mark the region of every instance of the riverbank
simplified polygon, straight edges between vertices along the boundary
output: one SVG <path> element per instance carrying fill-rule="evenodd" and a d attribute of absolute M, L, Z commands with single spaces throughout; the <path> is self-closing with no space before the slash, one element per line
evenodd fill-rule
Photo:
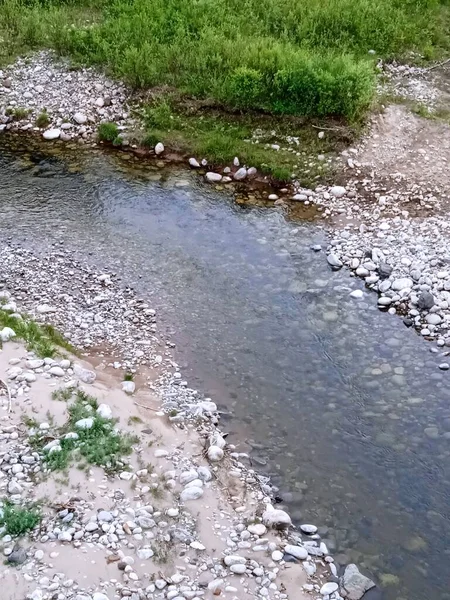
<path fill-rule="evenodd" d="M 336 600 L 347 591 L 347 597 L 359 599 L 371 583 L 350 567 L 340 571 L 313 525 L 304 524 L 296 531 L 286 511 L 271 506 L 271 490 L 267 480 L 245 465 L 247 456 L 235 452 L 217 428 L 219 416 L 215 402 L 189 389 L 171 355 L 172 344 L 158 335 L 155 311 L 130 291 L 121 289 L 113 276 L 76 263 L 70 256 L 58 251 L 44 260 L 23 249 L 2 248 L 2 315 L 25 312 L 42 322 L 56 324 L 85 357 L 83 361 L 72 356 L 44 358 L 29 352 L 8 328 L 0 330 L 4 346 L 0 354 L 4 444 L 2 485 L 7 493 L 3 503 L 4 533 L 1 544 L 8 563 L 1 575 L 7 589 L 14 589 L 11 599 L 19 592 L 31 600 L 45 600 L 57 593 L 68 599 L 158 598 L 245 597 L 298 599 L 312 592 Z M 38 271 L 39 285 L 31 282 Z M 23 280 L 30 282 L 24 295 Z"/>

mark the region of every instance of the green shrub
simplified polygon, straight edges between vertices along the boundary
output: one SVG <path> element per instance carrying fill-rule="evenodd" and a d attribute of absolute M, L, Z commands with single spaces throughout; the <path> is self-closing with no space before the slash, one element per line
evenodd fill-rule
<path fill-rule="evenodd" d="M 259 105 L 266 94 L 264 87 L 263 76 L 261 72 L 255 69 L 244 67 L 239 67 L 231 74 L 226 84 L 227 92 L 227 99 L 238 107 L 243 108 L 257 107 Z"/>
<path fill-rule="evenodd" d="M 116 124 L 108 122 L 109 123 L 101 123 L 98 127 L 98 138 L 100 141 L 104 141 L 112 143 L 119 137 L 119 130 Z"/>
<path fill-rule="evenodd" d="M 10 502 L 5 502 L 0 510 L 0 526 L 5 527 L 5 533 L 12 536 L 19 536 L 33 529 L 38 525 L 42 518 L 39 511 L 36 506 L 22 507 L 15 505 Z"/>
<path fill-rule="evenodd" d="M 44 128 L 48 126 L 50 123 L 50 118 L 48 114 L 44 109 L 38 116 L 35 121 L 35 125 L 40 128 Z"/>

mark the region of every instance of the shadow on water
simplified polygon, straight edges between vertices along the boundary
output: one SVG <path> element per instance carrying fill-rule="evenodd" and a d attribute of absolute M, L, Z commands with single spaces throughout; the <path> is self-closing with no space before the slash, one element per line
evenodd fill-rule
<path fill-rule="evenodd" d="M 191 173 L 161 170 L 144 164 L 131 165 L 101 154 L 65 151 L 60 157 L 0 148 L 0 238 L 27 244 L 44 253 L 54 243 L 115 273 L 159 309 L 166 330 L 175 329 L 179 360 L 192 384 L 212 395 L 224 410 L 224 422 L 242 451 L 249 451 L 251 464 L 270 475 L 295 519 L 321 524 L 321 534 L 341 566 L 353 560 L 376 576 L 389 600 L 450 599 L 448 587 L 450 468 L 450 374 L 439 371 L 429 345 L 403 326 L 400 319 L 378 312 L 374 297 L 367 293 L 361 302 L 350 298 L 348 293 L 361 284 L 344 272 L 332 273 L 326 266 L 323 253 L 312 253 L 311 244 L 327 243 L 319 224 L 287 222 L 277 210 L 243 209 L 234 204 L 230 195 L 202 187 Z"/>

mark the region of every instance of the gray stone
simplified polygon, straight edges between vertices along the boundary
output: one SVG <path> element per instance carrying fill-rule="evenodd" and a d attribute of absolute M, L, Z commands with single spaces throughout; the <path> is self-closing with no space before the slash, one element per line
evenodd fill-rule
<path fill-rule="evenodd" d="M 194 168 L 200 168 L 201 165 L 198 162 L 195 158 L 190 158 L 189 161 L 189 165 Z"/>
<path fill-rule="evenodd" d="M 205 176 L 207 181 L 212 183 L 216 182 L 220 182 L 222 179 L 222 175 L 212 172 L 207 172 Z"/>
<path fill-rule="evenodd" d="M 180 495 L 180 501 L 183 502 L 195 500 L 199 499 L 203 494 L 203 489 L 198 487 L 190 487 L 183 490 Z"/>
<path fill-rule="evenodd" d="M 126 393 L 131 395 L 132 394 L 135 392 L 135 383 L 132 381 L 123 381 L 121 385 L 122 385 L 122 391 L 124 391 Z"/>
<path fill-rule="evenodd" d="M 80 112 L 76 112 L 73 117 L 76 123 L 80 125 L 82 125 L 86 123 L 88 119 L 87 120 L 87 116 L 84 113 Z"/>
<path fill-rule="evenodd" d="M 422 291 L 419 296 L 418 298 L 417 305 L 421 310 L 428 310 L 432 308 L 434 306 L 435 302 L 433 294 L 427 291 Z"/>
<path fill-rule="evenodd" d="M 163 144 L 160 142 L 158 143 L 157 143 L 154 149 L 156 155 L 159 155 L 163 153 L 165 149 Z"/>
<path fill-rule="evenodd" d="M 346 188 L 341 186 L 333 186 L 330 190 L 330 194 L 336 198 L 340 198 L 344 196 L 346 193 Z"/>
<path fill-rule="evenodd" d="M 374 582 L 362 574 L 360 572 L 358 568 L 355 564 L 349 564 L 346 568 L 343 575 L 340 580 L 341 588 L 345 591 L 347 600 L 360 600 L 366 591 L 376 586 Z"/>
<path fill-rule="evenodd" d="M 7 561 L 8 563 L 13 564 L 18 564 L 16 565 L 22 564 L 26 561 L 27 557 L 27 555 L 26 550 L 17 546 L 13 549 L 13 552 L 8 556 Z"/>
<path fill-rule="evenodd" d="M 63 377 L 65 374 L 64 370 L 60 367 L 58 366 L 54 366 L 50 368 L 49 373 L 52 375 L 59 377 Z"/>
<path fill-rule="evenodd" d="M 399 278 L 394 280 L 392 284 L 392 289 L 396 291 L 399 291 L 412 288 L 413 284 L 413 280 L 405 277 L 406 278 Z"/>
<path fill-rule="evenodd" d="M 285 553 L 286 553 L 300 560 L 305 560 L 308 556 L 308 552 L 306 548 L 299 546 L 289 544 L 287 545 L 286 545 L 284 549 Z"/>
<path fill-rule="evenodd" d="M 438 315 L 436 313 L 432 313 L 427 315 L 426 314 L 425 320 L 428 324 L 435 325 L 437 325 L 441 323 L 442 322 L 442 318 Z"/>
<path fill-rule="evenodd" d="M 12 328 L 8 327 L 4 327 L 0 332 L 0 339 L 2 342 L 6 342 L 15 337 L 16 335 L 15 331 Z"/>
<path fill-rule="evenodd" d="M 383 279 L 387 279 L 391 274 L 393 270 L 393 267 L 384 262 L 380 262 L 380 263 L 377 269 L 379 276 Z"/>
<path fill-rule="evenodd" d="M 83 383 L 90 384 L 94 383 L 96 376 L 95 372 L 92 371 L 84 368 L 81 366 L 75 363 L 74 368 L 74 373 Z"/>
<path fill-rule="evenodd" d="M 323 585 L 320 590 L 320 594 L 324 596 L 327 596 L 337 591 L 339 587 L 337 583 L 333 582 L 328 582 Z"/>
<path fill-rule="evenodd" d="M 330 253 L 327 257 L 327 261 L 330 266 L 334 269 L 339 269 L 343 266 L 342 263 L 336 255 L 332 253 Z"/>
<path fill-rule="evenodd" d="M 98 521 L 103 522 L 109 522 L 113 521 L 114 518 L 111 512 L 109 511 L 102 510 L 98 512 L 97 517 Z"/>
<path fill-rule="evenodd" d="M 241 167 L 234 173 L 233 178 L 234 180 L 239 181 L 244 180 L 247 176 L 247 170 L 245 167 Z"/>

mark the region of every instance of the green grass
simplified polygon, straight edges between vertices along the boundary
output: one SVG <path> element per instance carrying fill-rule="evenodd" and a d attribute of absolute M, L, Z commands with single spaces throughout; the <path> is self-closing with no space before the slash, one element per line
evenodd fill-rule
<path fill-rule="evenodd" d="M 53 391 L 51 395 L 52 399 L 58 401 L 68 401 L 73 396 L 74 390 L 71 388 L 60 388 L 58 389 Z"/>
<path fill-rule="evenodd" d="M 50 123 L 50 118 L 46 110 L 42 110 L 36 119 L 35 123 L 36 127 L 42 128 L 46 128 Z"/>
<path fill-rule="evenodd" d="M 87 0 L 3 0 L 0 18 L 0 47 L 5 59 L 22 50 L 49 46 L 81 63 L 103 65 L 110 72 L 139 88 L 163 86 L 197 98 L 210 98 L 220 105 L 242 110 L 255 109 L 274 113 L 307 116 L 339 115 L 349 119 L 357 118 L 369 107 L 375 88 L 374 76 L 376 60 L 367 53 L 371 49 L 384 58 L 404 57 L 413 49 L 430 59 L 448 48 L 448 0 L 272 0 L 101 0 L 95 3 Z"/>
<path fill-rule="evenodd" d="M 133 445 L 139 441 L 136 437 L 116 431 L 115 427 L 116 421 L 105 419 L 96 414 L 98 404 L 95 398 L 79 390 L 76 394 L 75 401 L 67 407 L 68 418 L 66 423 L 51 434 L 60 440 L 61 451 L 54 452 L 46 451 L 44 455 L 44 460 L 50 470 L 65 470 L 73 461 L 82 460 L 89 464 L 103 467 L 108 472 L 114 472 L 119 469 L 123 469 L 123 457 L 131 454 Z M 48 442 L 48 433 L 42 434 L 38 432 L 31 441 L 34 448 L 42 448 Z M 81 429 L 76 427 L 76 422 L 87 417 L 94 417 L 94 423 L 91 429 Z M 78 439 L 67 439 L 63 436 L 70 432 L 78 433 Z"/>
<path fill-rule="evenodd" d="M 5 527 L 5 534 L 7 534 L 15 537 L 20 536 L 33 529 L 39 524 L 42 518 L 38 509 L 34 504 L 27 507 L 22 507 L 15 505 L 10 502 L 6 501 L 0 509 L 0 526 Z"/>
<path fill-rule="evenodd" d="M 60 348 L 64 348 L 72 352 L 76 351 L 71 345 L 53 326 L 45 324 L 41 325 L 25 316 L 22 318 L 13 317 L 9 312 L 0 309 L 0 327 L 9 327 L 15 331 L 17 338 L 24 340 L 28 350 L 33 351 L 40 357 L 54 357 Z"/>
<path fill-rule="evenodd" d="M 356 127 L 343 127 L 340 123 L 321 140 L 318 137 L 318 129 L 312 126 L 314 121 L 298 117 L 286 117 L 281 120 L 270 115 L 262 115 L 254 111 L 249 111 L 245 114 L 226 114 L 215 109 L 206 109 L 193 102 L 187 103 L 173 95 L 171 97 L 155 98 L 152 104 L 145 106 L 140 115 L 144 128 L 143 134 L 136 141 L 152 147 L 158 141 L 162 141 L 166 147 L 182 155 L 194 156 L 199 160 L 206 157 L 210 166 L 230 165 L 236 155 L 242 164 L 256 167 L 260 173 L 264 173 L 279 181 L 290 181 L 293 174 L 297 175 L 302 184 L 306 186 L 313 185 L 317 179 L 332 176 L 326 163 L 317 160 L 318 154 L 327 154 L 345 147 L 355 135 Z M 270 147 L 275 142 L 282 147 L 277 151 Z M 292 139 L 292 135 L 298 138 L 298 143 Z"/>
<path fill-rule="evenodd" d="M 115 145 L 120 145 L 121 141 L 120 134 L 118 127 L 115 123 L 108 122 L 106 123 L 101 123 L 98 127 L 97 135 L 99 140 L 111 143 Z"/>

